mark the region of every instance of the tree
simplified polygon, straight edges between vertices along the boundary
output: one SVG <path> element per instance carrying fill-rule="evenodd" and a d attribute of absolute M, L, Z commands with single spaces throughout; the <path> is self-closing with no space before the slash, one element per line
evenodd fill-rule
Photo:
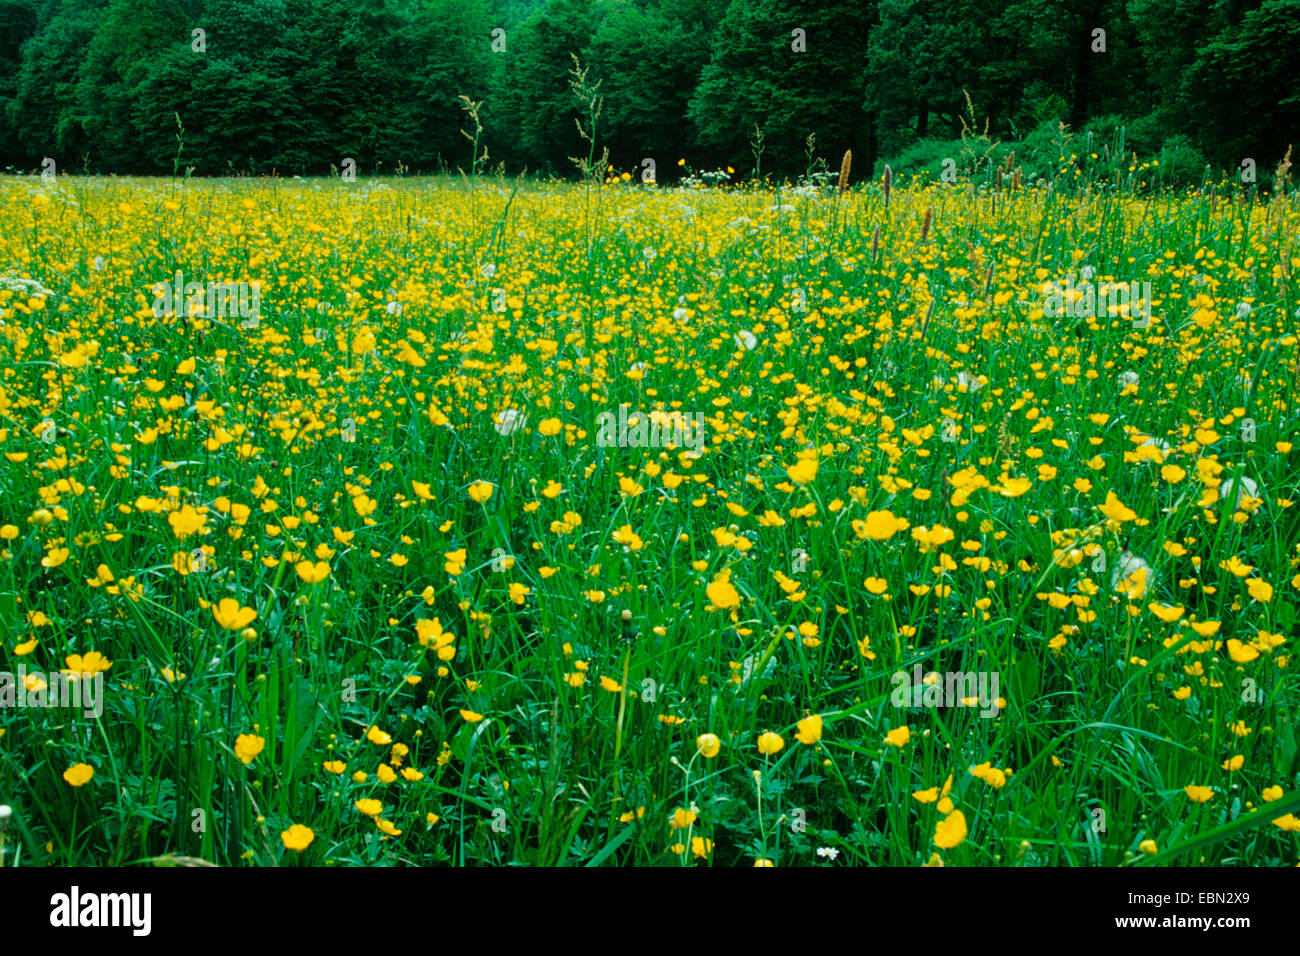
<path fill-rule="evenodd" d="M 536 9 L 515 32 L 507 35 L 507 53 L 497 55 L 492 97 L 486 115 L 490 141 L 516 165 L 528 165 L 534 172 L 569 173 L 573 170 L 568 157 L 587 154 L 576 128 L 579 112 L 570 84 L 573 54 L 585 59 L 596 28 L 596 13 L 590 0 L 553 0 L 544 7 Z"/>
<path fill-rule="evenodd" d="M 426 169 L 440 162 L 451 168 L 469 168 L 471 146 L 459 132 L 466 124 L 458 96 L 464 95 L 477 102 L 486 99 L 489 93 L 491 73 L 491 33 L 493 23 L 485 0 L 432 0 L 413 23 L 411 39 L 414 49 L 423 52 L 414 74 L 416 79 L 415 97 L 419 104 L 419 117 L 409 134 L 420 143 L 419 161 Z"/>
<path fill-rule="evenodd" d="M 605 104 L 604 120 L 614 166 L 642 170 L 645 157 L 656 161 L 656 177 L 662 181 L 677 159 L 692 152 L 697 134 L 689 118 L 689 101 L 711 56 L 709 41 L 717 17 L 709 3 L 698 0 L 666 0 L 662 7 L 618 4 L 603 18 L 592 45 L 592 64 L 602 82 Z"/>
<path fill-rule="evenodd" d="M 139 169 L 146 164 L 148 152 L 146 138 L 133 122 L 136 88 L 148 73 L 150 62 L 160 55 L 190 40 L 188 18 L 175 0 L 112 0 L 85 52 L 77 77 L 76 98 L 78 117 L 99 166 L 111 170 Z M 172 120 L 170 109 L 165 118 Z"/>
<path fill-rule="evenodd" d="M 1245 13 L 1237 23 L 1230 23 L 1210 42 L 1199 49 L 1183 83 L 1185 101 L 1194 106 L 1201 143 L 1206 154 L 1234 171 L 1247 156 L 1262 166 L 1278 162 L 1288 147 L 1300 140 L 1300 88 L 1296 81 L 1296 55 L 1300 47 L 1300 0 L 1266 0 L 1259 8 Z"/>
<path fill-rule="evenodd" d="M 14 96 L 9 106 L 10 122 L 17 135 L 21 149 L 37 163 L 44 155 L 53 158 L 62 166 L 70 166 L 89 153 L 89 140 L 82 126 L 76 96 L 78 75 L 84 52 L 94 37 L 103 9 L 91 0 L 53 0 L 42 12 L 37 31 L 22 47 L 21 60 Z"/>
<path fill-rule="evenodd" d="M 10 110 L 15 101 L 21 64 L 21 49 L 23 44 L 36 33 L 38 22 L 37 10 L 33 0 L 0 0 L 0 167 L 23 163 L 17 132 L 10 118 Z"/>
<path fill-rule="evenodd" d="M 714 159 L 750 167 L 748 139 L 756 125 L 763 129 L 765 147 L 763 166 L 787 175 L 803 169 L 807 137 L 815 133 L 817 149 L 835 165 L 846 148 L 863 153 L 867 138 L 867 115 L 864 105 L 865 63 L 874 2 L 819 2 L 815 0 L 731 0 L 714 36 L 713 55 L 690 102 L 689 113 L 698 130 L 701 145 L 713 151 Z"/>

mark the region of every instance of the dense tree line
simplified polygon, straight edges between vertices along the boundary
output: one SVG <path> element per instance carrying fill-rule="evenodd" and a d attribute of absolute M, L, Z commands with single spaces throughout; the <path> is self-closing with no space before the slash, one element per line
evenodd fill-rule
<path fill-rule="evenodd" d="M 142 0 L 0 0 L 0 166 L 32 171 L 50 157 L 62 171 L 320 174 L 352 157 L 362 172 L 470 168 L 476 124 L 461 96 L 476 104 L 488 166 L 568 176 L 577 173 L 570 157 L 589 155 L 578 124 L 591 128 L 615 167 L 638 175 L 652 159 L 662 182 L 689 166 L 796 176 L 820 156 L 833 167 L 850 147 L 860 176 L 888 156 L 919 168 L 950 154 L 962 134 L 1031 145 L 1068 125 L 1076 134 L 1125 127 L 1124 147 L 1150 154 L 1180 148 L 1185 165 L 1236 169 L 1244 156 L 1266 169 L 1300 136 L 1300 0 L 729 0 Z M 571 86 L 575 54 L 603 99 L 597 117 L 583 109 Z"/>

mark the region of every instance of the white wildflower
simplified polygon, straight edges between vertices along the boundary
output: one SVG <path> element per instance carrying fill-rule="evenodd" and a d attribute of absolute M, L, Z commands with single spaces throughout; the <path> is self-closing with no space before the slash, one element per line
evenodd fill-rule
<path fill-rule="evenodd" d="M 494 428 L 501 436 L 508 436 L 513 434 L 523 427 L 527 417 L 516 409 L 508 408 L 497 413 L 494 417 Z"/>
<path fill-rule="evenodd" d="M 1237 484 L 1238 491 L 1234 509 L 1240 508 L 1245 498 L 1258 498 L 1258 485 L 1252 478 L 1242 475 L 1239 479 L 1231 477 L 1223 481 L 1219 490 L 1220 499 L 1226 498 L 1230 494 L 1234 484 Z"/>
<path fill-rule="evenodd" d="M 1150 565 L 1142 558 L 1126 550 L 1120 556 L 1111 575 L 1111 588 L 1124 594 L 1132 600 L 1138 600 L 1151 590 L 1153 577 Z"/>

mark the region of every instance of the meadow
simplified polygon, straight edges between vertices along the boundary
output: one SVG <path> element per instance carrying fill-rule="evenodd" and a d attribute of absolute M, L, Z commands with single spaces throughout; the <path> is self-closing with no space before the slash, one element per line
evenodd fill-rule
<path fill-rule="evenodd" d="M 574 184 L 488 177 L 336 180 L 0 178 L 0 806 L 0 864 L 853 866 L 1293 866 L 1300 862 L 1299 682 L 1291 665 L 1300 580 L 1297 202 L 1222 185 L 1181 191 L 1129 188 L 1120 167 L 1110 180 L 937 182 L 659 187 L 615 176 Z M 96 708 L 64 706 L 57 691 L 99 683 Z"/>

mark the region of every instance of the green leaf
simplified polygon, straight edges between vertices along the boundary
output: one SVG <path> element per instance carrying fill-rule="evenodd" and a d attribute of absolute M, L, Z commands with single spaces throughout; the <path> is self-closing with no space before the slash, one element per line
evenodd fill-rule
<path fill-rule="evenodd" d="M 1152 866 L 1167 865 L 1182 854 L 1217 845 L 1248 830 L 1269 825 L 1275 819 L 1300 810 L 1300 790 L 1279 800 L 1266 805 L 1255 812 L 1197 835 L 1149 858 L 1143 865 Z"/>
<path fill-rule="evenodd" d="M 599 867 L 624 843 L 635 833 L 636 828 L 634 824 L 628 826 L 603 847 L 585 866 L 589 867 Z"/>
<path fill-rule="evenodd" d="M 1275 620 L 1282 630 L 1287 631 L 1291 630 L 1296 618 L 1296 607 L 1285 601 L 1279 601 L 1276 606 L 1275 611 Z"/>

